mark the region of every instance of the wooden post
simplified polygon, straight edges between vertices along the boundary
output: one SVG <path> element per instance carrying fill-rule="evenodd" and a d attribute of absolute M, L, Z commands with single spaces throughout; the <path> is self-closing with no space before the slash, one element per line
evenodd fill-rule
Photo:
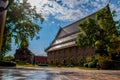
<path fill-rule="evenodd" d="M 2 49 L 1 51 L 2 48 L 2 43 L 3 37 L 4 29 L 6 18 L 6 16 L 7 10 L 0 12 L 0 56 L 1 54 Z M 8 1 L 6 1 L 6 3 L 2 1 L 0 1 L 0 7 L 4 7 L 5 8 L 8 3 Z"/>

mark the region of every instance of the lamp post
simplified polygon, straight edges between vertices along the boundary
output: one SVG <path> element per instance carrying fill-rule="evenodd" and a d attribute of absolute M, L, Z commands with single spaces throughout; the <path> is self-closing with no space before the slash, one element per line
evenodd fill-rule
<path fill-rule="evenodd" d="M 5 23 L 6 17 L 7 9 L 12 2 L 14 0 L 0 0 L 0 55 L 1 57 L 1 53 L 2 49 L 1 51 L 2 47 L 2 41 L 4 30 Z M 1 59 L 1 58 L 0 57 L 0 59 Z"/>

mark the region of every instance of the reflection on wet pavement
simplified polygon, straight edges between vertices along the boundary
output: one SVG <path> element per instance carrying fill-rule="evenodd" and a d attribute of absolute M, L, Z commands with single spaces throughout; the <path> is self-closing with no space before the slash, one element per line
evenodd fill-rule
<path fill-rule="evenodd" d="M 34 70 L 20 69 L 0 69 L 0 80 L 52 80 L 52 75 L 49 73 L 45 71 L 38 70 Z"/>
<path fill-rule="evenodd" d="M 66 68 L 52 67 L 54 68 L 50 67 L 37 67 L 39 68 L 35 67 L 19 67 L 15 68 L 0 68 L 0 80 L 120 80 L 120 70 L 85 70 L 77 68 Z"/>

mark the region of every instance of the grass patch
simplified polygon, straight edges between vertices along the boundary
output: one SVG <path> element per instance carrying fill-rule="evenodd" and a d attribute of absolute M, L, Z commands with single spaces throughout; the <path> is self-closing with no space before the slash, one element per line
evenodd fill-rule
<path fill-rule="evenodd" d="M 77 68 L 85 70 L 97 70 L 97 68 L 90 68 L 77 66 L 70 66 L 72 67 L 68 66 L 58 66 L 52 65 L 48 65 L 48 67 L 55 68 Z"/>
<path fill-rule="evenodd" d="M 35 67 L 35 65 L 29 64 L 16 64 L 16 66 L 20 66 L 31 67 Z"/>
<path fill-rule="evenodd" d="M 97 68 L 92 68 L 82 67 L 78 67 L 79 69 L 90 70 L 97 70 Z"/>

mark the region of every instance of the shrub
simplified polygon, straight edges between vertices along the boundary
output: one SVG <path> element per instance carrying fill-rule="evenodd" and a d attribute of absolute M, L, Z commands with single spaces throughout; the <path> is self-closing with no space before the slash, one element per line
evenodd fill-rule
<path fill-rule="evenodd" d="M 113 61 L 109 61 L 108 59 L 108 61 L 106 60 L 102 62 L 101 61 L 100 65 L 102 69 L 115 69 L 115 67 Z"/>
<path fill-rule="evenodd" d="M 96 67 L 98 60 L 94 57 L 89 57 L 85 60 L 87 60 L 88 67 L 91 68 L 96 68 Z"/>
<path fill-rule="evenodd" d="M 88 63 L 84 63 L 84 67 L 88 67 Z"/>
<path fill-rule="evenodd" d="M 92 57 L 87 57 L 86 60 L 88 62 L 97 62 L 98 61 L 94 56 Z"/>
<path fill-rule="evenodd" d="M 21 60 L 16 60 L 16 63 L 20 65 L 25 65 L 27 63 Z"/>
<path fill-rule="evenodd" d="M 88 68 L 96 68 L 96 62 L 89 62 L 88 64 Z"/>
<path fill-rule="evenodd" d="M 78 64 L 81 68 L 84 64 L 84 63 L 83 59 L 79 58 L 78 60 Z"/>
<path fill-rule="evenodd" d="M 114 69 L 116 69 L 120 70 L 120 61 L 113 60 L 112 62 L 114 65 Z"/>
<path fill-rule="evenodd" d="M 9 67 L 16 66 L 16 63 L 12 62 L 5 61 L 7 62 L 4 61 L 0 61 L 0 66 L 4 66 Z"/>
<path fill-rule="evenodd" d="M 90 62 L 91 61 L 91 57 L 87 57 L 86 60 L 86 62 Z"/>
<path fill-rule="evenodd" d="M 98 62 L 102 70 L 103 69 L 115 69 L 115 66 L 114 61 L 113 61 L 108 57 L 104 56 L 100 56 L 98 59 Z"/>

